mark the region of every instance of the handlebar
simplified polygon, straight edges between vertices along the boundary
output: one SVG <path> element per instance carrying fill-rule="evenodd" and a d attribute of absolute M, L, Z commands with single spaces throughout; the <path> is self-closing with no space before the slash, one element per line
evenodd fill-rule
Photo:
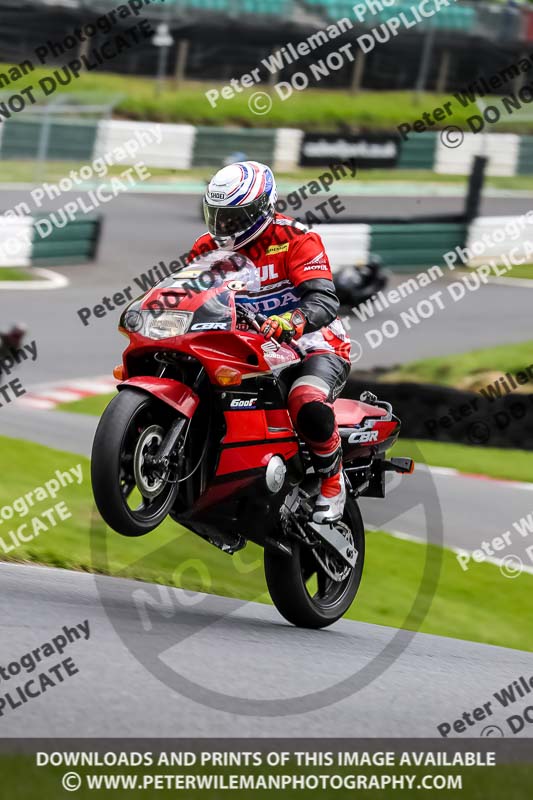
<path fill-rule="evenodd" d="M 261 333 L 261 328 L 267 317 L 259 313 L 256 314 L 241 304 L 236 304 L 237 315 L 258 333 Z M 285 342 L 285 344 L 291 348 L 302 361 L 305 357 L 305 351 L 301 348 L 294 341 Z M 270 339 L 278 346 L 278 350 L 281 346 L 275 339 Z"/>

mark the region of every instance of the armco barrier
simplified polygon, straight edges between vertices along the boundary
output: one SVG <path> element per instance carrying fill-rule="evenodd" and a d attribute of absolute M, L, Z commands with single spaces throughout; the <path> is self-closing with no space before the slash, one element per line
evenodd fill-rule
<path fill-rule="evenodd" d="M 98 129 L 98 121 L 79 121 L 55 119 L 51 121 L 48 141 L 47 158 L 51 160 L 74 161 L 92 161 Z M 5 160 L 28 159 L 35 159 L 38 155 L 42 126 L 42 119 L 29 119 L 23 120 L 10 120 L 3 123 L 3 133 L 0 151 L 0 157 Z"/>
<path fill-rule="evenodd" d="M 530 136 L 526 137 L 520 137 L 520 143 L 518 161 L 517 173 L 521 175 L 533 175 L 533 137 Z"/>
<path fill-rule="evenodd" d="M 333 271 L 347 265 L 366 264 L 371 250 L 371 226 L 367 224 L 346 225 L 342 224 L 325 224 L 314 227 L 324 243 Z"/>
<path fill-rule="evenodd" d="M 430 132 L 417 134 L 400 143 L 400 154 L 397 166 L 398 169 L 413 170 L 433 170 L 437 143 L 437 134 Z"/>
<path fill-rule="evenodd" d="M 358 222 L 332 225 L 327 224 L 317 225 L 315 229 L 323 239 L 334 272 L 344 266 L 365 263 L 370 253 L 379 256 L 386 267 L 399 271 L 413 271 L 420 267 L 428 267 L 442 262 L 443 254 L 459 246 L 464 246 L 468 232 L 468 226 L 465 221 L 449 219 L 450 221 L 423 220 L 413 221 L 406 220 Z"/>
<path fill-rule="evenodd" d="M 51 232 L 46 238 L 41 238 L 35 227 L 32 244 L 31 263 L 43 265 L 47 264 L 51 265 L 84 263 L 96 260 L 101 233 L 102 223 L 102 216 L 95 216 L 69 222 L 64 228 L 54 227 Z"/>
<path fill-rule="evenodd" d="M 504 133 L 497 134 L 493 133 L 483 134 L 466 133 L 460 146 L 454 148 L 446 147 L 439 138 L 435 155 L 434 171 L 441 174 L 470 174 L 473 160 L 476 155 L 485 155 L 488 159 L 486 174 L 494 176 L 514 176 L 518 171 L 520 137 L 514 134 Z"/>
<path fill-rule="evenodd" d="M 0 267 L 17 267 L 28 266 L 31 262 L 33 217 L 6 217 L 0 216 Z"/>
<path fill-rule="evenodd" d="M 100 122 L 94 156 L 100 157 L 123 145 L 128 141 L 136 139 L 142 144 L 141 149 L 138 155 L 120 160 L 125 164 L 135 164 L 140 160 L 148 167 L 179 169 L 189 169 L 192 165 L 192 157 L 195 134 L 195 128 L 190 125 L 159 125 L 155 123 L 107 120 Z M 161 143 L 155 141 L 154 130 L 157 126 L 161 135 Z"/>
<path fill-rule="evenodd" d="M 441 263 L 443 254 L 463 244 L 466 238 L 468 226 L 462 222 L 416 222 L 371 224 L 371 232 L 370 249 L 373 254 L 377 254 L 382 259 L 384 266 L 407 270 L 411 268 L 428 266 Z"/>
<path fill-rule="evenodd" d="M 235 152 L 243 152 L 249 158 L 267 163 L 279 171 L 294 171 L 301 163 L 305 131 L 298 129 L 247 129 L 167 124 L 160 124 L 162 142 L 145 146 L 138 157 L 148 166 L 180 170 L 192 167 L 219 167 L 226 157 Z M 464 140 L 457 148 L 445 147 L 437 132 L 410 133 L 408 140 L 398 140 L 399 155 L 396 166 L 386 169 L 426 170 L 444 174 L 469 174 L 474 155 L 488 155 L 487 175 L 511 176 L 518 174 L 533 174 L 533 137 L 502 133 L 465 133 Z M 115 120 L 88 121 L 59 119 L 51 122 L 48 158 L 54 160 L 88 162 L 154 127 L 156 123 Z M 38 150 L 40 121 L 34 118 L 6 121 L 0 128 L 0 159 L 35 158 Z"/>
<path fill-rule="evenodd" d="M 272 166 L 274 170 L 290 172 L 296 168 L 299 162 L 304 133 L 302 130 L 289 128 L 276 129 L 276 133 Z"/>
<path fill-rule="evenodd" d="M 466 247 L 471 250 L 473 256 L 470 262 L 473 266 L 480 263 L 486 263 L 488 259 L 498 259 L 503 254 L 509 254 L 512 250 L 514 258 L 520 257 L 529 259 L 533 237 L 533 219 L 526 215 L 527 225 L 522 216 L 520 225 L 518 219 L 510 216 L 499 216 L 497 217 L 479 217 L 473 220 L 469 227 Z M 480 251 L 476 250 L 477 243 L 483 243 Z M 498 232 L 498 237 L 496 242 L 495 232 Z"/>
<path fill-rule="evenodd" d="M 197 127 L 194 146 L 193 166 L 206 166 L 219 167 L 224 158 L 235 152 L 244 152 L 247 158 L 271 164 L 274 158 L 276 134 L 276 130 L 240 129 L 230 129 L 207 127 Z"/>
<path fill-rule="evenodd" d="M 13 217 L 5 218 L 0 215 L 0 267 L 21 267 L 34 265 L 52 265 L 85 263 L 96 260 L 101 233 L 102 223 L 102 216 L 87 217 L 82 220 L 69 222 L 62 228 L 53 227 L 49 235 L 43 238 L 33 217 Z"/>

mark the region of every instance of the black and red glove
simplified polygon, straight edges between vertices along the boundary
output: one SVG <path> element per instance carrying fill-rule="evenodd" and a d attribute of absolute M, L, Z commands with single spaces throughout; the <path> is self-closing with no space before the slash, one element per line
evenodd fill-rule
<path fill-rule="evenodd" d="M 261 332 L 266 339 L 274 338 L 281 342 L 289 342 L 293 339 L 299 339 L 303 334 L 307 321 L 305 316 L 300 309 L 295 309 L 294 311 L 285 313 L 281 315 L 272 315 L 261 325 Z"/>

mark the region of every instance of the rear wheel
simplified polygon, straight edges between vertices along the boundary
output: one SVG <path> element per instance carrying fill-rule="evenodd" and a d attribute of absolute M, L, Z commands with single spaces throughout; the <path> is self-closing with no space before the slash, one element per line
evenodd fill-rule
<path fill-rule="evenodd" d="M 175 500 L 178 486 L 169 472 L 154 468 L 149 459 L 156 454 L 171 424 L 172 416 L 166 406 L 151 396 L 131 389 L 123 389 L 111 402 L 105 410 L 97 429 L 93 445 L 91 467 L 92 486 L 97 507 L 105 522 L 118 533 L 127 536 L 139 536 L 151 532 L 165 519 Z"/>
<path fill-rule="evenodd" d="M 326 548 L 319 548 L 318 555 L 328 568 L 328 572 L 323 568 L 309 547 L 298 541 L 294 543 L 292 557 L 273 549 L 265 549 L 265 573 L 267 585 L 274 604 L 283 617 L 298 627 L 321 628 L 332 624 L 344 615 L 354 600 L 360 584 L 363 569 L 365 549 L 364 526 L 357 502 L 348 496 L 342 521 L 352 534 L 355 548 L 358 554 L 355 566 L 351 568 Z M 327 573 L 335 572 L 336 580 Z"/>

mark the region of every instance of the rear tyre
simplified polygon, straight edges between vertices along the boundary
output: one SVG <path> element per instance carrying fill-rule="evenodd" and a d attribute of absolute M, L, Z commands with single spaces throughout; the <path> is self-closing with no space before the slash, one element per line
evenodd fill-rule
<path fill-rule="evenodd" d="M 93 492 L 97 507 L 105 522 L 115 531 L 126 536 L 140 536 L 150 532 L 163 522 L 175 501 L 178 485 L 168 473 L 164 474 L 153 469 L 147 457 L 156 453 L 171 424 L 172 414 L 166 406 L 151 396 L 132 389 L 123 389 L 107 406 L 97 428 L 92 450 L 91 473 Z"/>
<path fill-rule="evenodd" d="M 295 626 L 316 629 L 326 627 L 334 623 L 344 615 L 352 604 L 360 585 L 363 570 L 365 549 L 364 527 L 359 508 L 355 500 L 348 495 L 343 520 L 351 531 L 358 556 L 355 566 L 340 581 L 334 581 L 319 564 L 309 547 L 299 541 L 293 544 L 293 557 L 288 556 L 274 549 L 265 549 L 264 561 L 266 582 L 274 604 L 283 617 Z"/>

